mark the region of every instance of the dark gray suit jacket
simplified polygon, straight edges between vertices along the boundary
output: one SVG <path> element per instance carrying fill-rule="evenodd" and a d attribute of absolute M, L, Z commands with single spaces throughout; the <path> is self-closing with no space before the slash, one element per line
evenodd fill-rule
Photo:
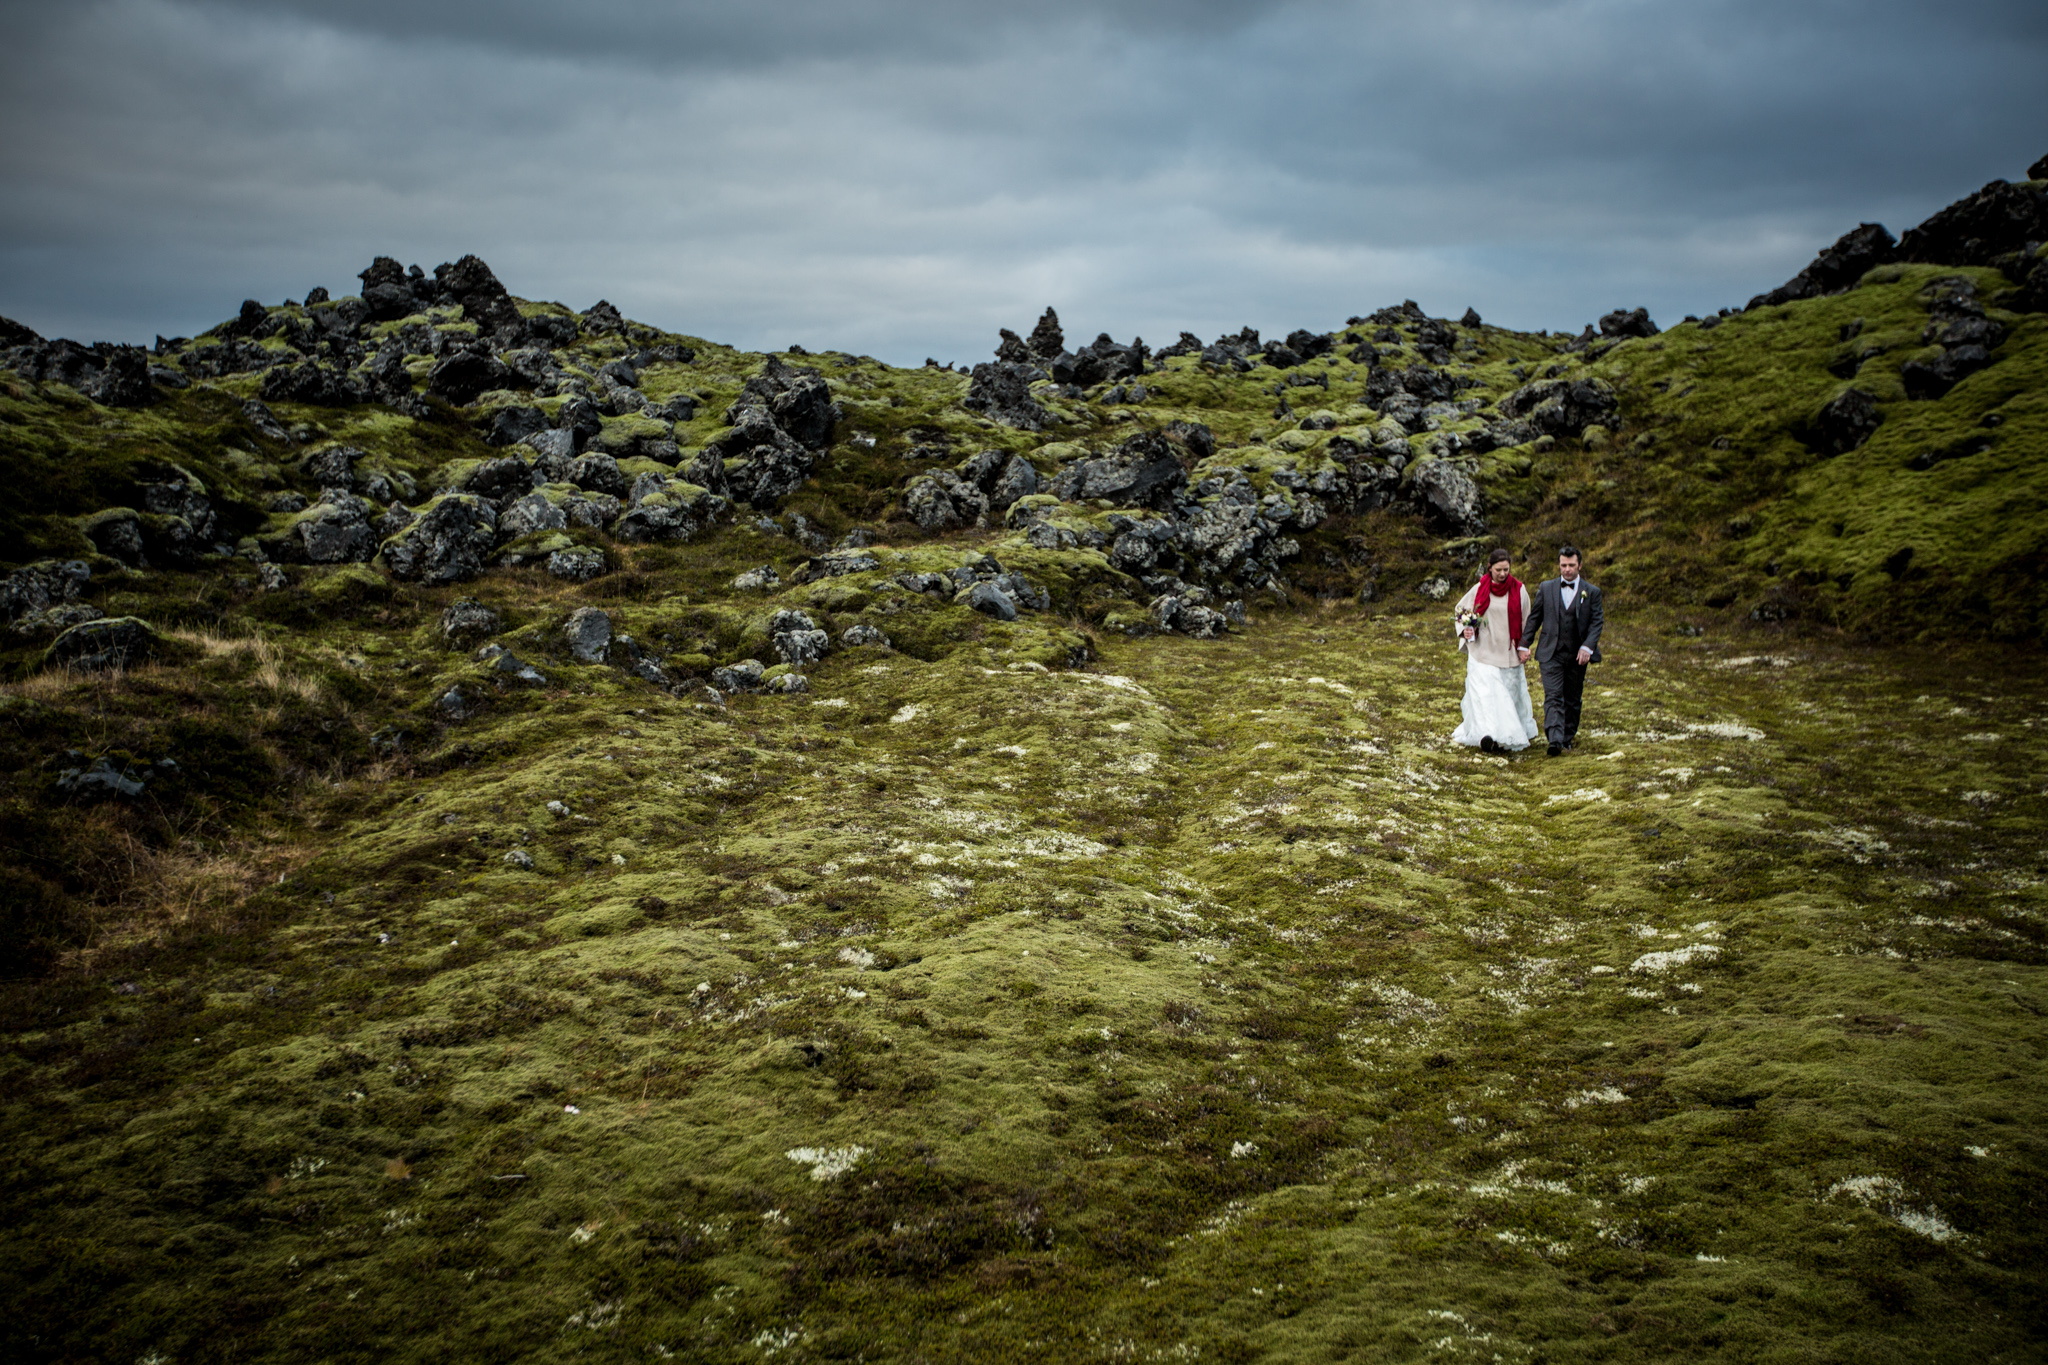
<path fill-rule="evenodd" d="M 1524 622 L 1521 641 L 1522 648 L 1530 648 L 1541 632 L 1541 644 L 1535 646 L 1535 656 L 1546 663 L 1556 658 L 1571 662 L 1580 647 L 1591 647 L 1591 662 L 1601 662 L 1599 640 L 1605 622 L 1600 590 L 1581 577 L 1573 611 L 1565 613 L 1562 603 L 1562 579 L 1545 580 L 1532 595 L 1531 609 Z"/>

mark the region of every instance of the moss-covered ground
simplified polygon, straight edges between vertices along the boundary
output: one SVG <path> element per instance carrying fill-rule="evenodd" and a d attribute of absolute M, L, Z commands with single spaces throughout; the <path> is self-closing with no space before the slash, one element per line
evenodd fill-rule
<path fill-rule="evenodd" d="M 406 402 L 250 409 L 261 374 L 214 376 L 180 343 L 153 358 L 192 379 L 134 410 L 0 373 L 0 569 L 55 555 L 90 563 L 84 606 L 154 628 L 154 655 L 121 673 L 52 667 L 48 619 L 0 628 L 0 1348 L 18 1361 L 979 1360 L 2021 1361 L 2042 1357 L 2044 944 L 2048 315 L 2007 311 L 2012 280 L 1987 267 L 1885 266 L 1852 290 L 1616 341 L 1431 324 L 1399 308 L 1330 332 L 1331 349 L 1287 370 L 1173 356 L 1114 388 L 1032 387 L 1050 424 L 1025 432 L 966 408 L 967 375 L 834 353 L 773 358 L 817 369 L 839 414 L 801 488 L 672 543 L 628 545 L 583 525 L 497 547 L 599 546 L 605 575 L 572 585 L 525 561 L 431 588 L 365 563 L 272 565 L 335 443 L 416 509 L 489 459 L 492 414 L 530 401 L 550 417 L 608 361 L 634 357 L 646 400 L 697 404 L 673 425 L 625 405 L 595 437 L 630 480 L 708 444 L 768 357 L 632 324 L 560 345 L 572 384 L 452 406 L 422 390 L 434 357 L 408 352 Z M 1284 563 L 1200 586 L 1251 611 L 1226 639 L 1152 635 L 1151 588 L 1096 542 L 1154 511 L 1033 497 L 1040 526 L 920 529 L 906 488 L 985 449 L 1026 455 L 1041 476 L 1176 422 L 1200 424 L 1185 469 L 1285 503 Z M 1581 544 L 1610 616 L 1578 753 L 1490 758 L 1449 744 L 1463 678 L 1444 607 L 1495 543 L 1534 581 L 1563 541 Z M 772 654 L 769 621 L 803 610 L 836 642 L 796 695 L 713 694 L 712 668 Z M 1999 333 L 1984 364 L 1938 397 L 1910 397 L 1904 377 L 1967 284 Z M 1052 603 L 1004 623 L 903 586 L 987 553 Z M 148 505 L 173 480 L 208 501 L 209 540 L 143 566 L 90 539 L 127 507 L 147 540 L 176 529 Z M 1595 379 L 1612 418 L 1538 437 L 1500 420 L 1524 384 Z M 562 626 L 589 606 L 661 663 L 668 687 L 570 657 Z M 1463 387 L 1413 433 L 1373 407 L 1369 362 Z M 459 596 L 490 606 L 529 686 L 442 633 Z M 1852 385 L 1871 397 L 1876 427 L 1840 454 L 1819 413 Z M 1304 515 L 1303 488 L 1341 467 L 1380 493 Z M 1478 488 L 1469 516 L 1423 506 L 1432 461 Z M 357 339 L 476 332 L 451 303 Z M 850 536 L 876 567 L 807 583 L 816 549 Z M 145 787 L 98 802 L 74 780 L 93 760 Z"/>
<path fill-rule="evenodd" d="M 535 652 L 551 678 L 424 742 L 326 760 L 289 737 L 348 729 L 331 677 L 358 677 L 360 714 L 409 670 L 469 667 L 423 648 L 435 603 L 401 597 L 331 621 L 315 656 L 193 633 L 190 656 L 107 682 L 44 676 L 8 689 L 9 725 L 123 725 L 135 692 L 198 707 L 211 677 L 245 701 L 253 776 L 294 794 L 216 852 L 244 881 L 160 905 L 56 974 L 6 989 L 0 1275 L 6 1355 L 17 1360 L 1636 1360 L 2025 1361 L 2042 1340 L 2043 1011 L 2044 679 L 1983 646 L 1873 652 L 1805 632 L 1677 634 L 1670 611 L 1615 612 L 1578 753 L 1493 759 L 1449 745 L 1461 674 L 1437 621 L 1336 604 L 1259 616 L 1241 638 L 1102 640 L 1089 668 L 1051 670 L 993 627 L 928 660 L 870 646 L 828 655 L 806 696 L 691 701 Z"/>

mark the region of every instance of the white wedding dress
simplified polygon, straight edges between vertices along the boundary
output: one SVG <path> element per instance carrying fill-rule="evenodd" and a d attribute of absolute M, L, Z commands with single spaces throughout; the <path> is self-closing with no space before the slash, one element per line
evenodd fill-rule
<path fill-rule="evenodd" d="M 1533 713 L 1526 673 L 1522 667 L 1494 667 L 1475 660 L 1468 652 L 1465 689 L 1462 701 L 1462 721 L 1451 737 L 1456 744 L 1479 747 L 1482 737 L 1490 736 L 1505 749 L 1523 750 L 1540 732 Z"/>
<path fill-rule="evenodd" d="M 1478 623 L 1475 640 L 1458 640 L 1467 660 L 1461 723 L 1450 738 L 1457 743 L 1478 748 L 1488 735 L 1505 749 L 1522 750 L 1540 733 L 1533 713 L 1525 669 L 1518 658 L 1507 596 L 1495 592 Z M 1456 603 L 1456 611 L 1470 611 L 1476 607 L 1477 583 Z M 1525 588 L 1521 591 L 1524 620 L 1530 604 Z"/>

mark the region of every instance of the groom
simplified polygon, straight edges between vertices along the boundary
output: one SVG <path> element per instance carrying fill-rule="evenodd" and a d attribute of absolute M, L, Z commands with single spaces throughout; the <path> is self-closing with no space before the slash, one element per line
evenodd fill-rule
<path fill-rule="evenodd" d="M 1545 694 L 1544 723 L 1550 757 L 1571 750 L 1579 725 L 1587 665 L 1601 660 L 1598 643 L 1605 622 L 1600 590 L 1580 577 L 1581 557 L 1577 548 L 1568 544 L 1559 550 L 1559 577 L 1543 582 L 1533 597 L 1530 614 L 1524 622 L 1518 655 L 1525 664 L 1532 655 L 1531 646 L 1541 632 L 1542 640 L 1532 651 L 1540 662 L 1540 675 Z"/>

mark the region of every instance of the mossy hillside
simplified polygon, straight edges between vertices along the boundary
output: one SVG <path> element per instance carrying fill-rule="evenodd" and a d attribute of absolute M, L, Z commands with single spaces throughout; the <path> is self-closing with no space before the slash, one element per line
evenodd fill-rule
<path fill-rule="evenodd" d="M 19 1157 L 23 1301 L 77 1352 L 299 1354 L 354 1303 L 343 1352 L 757 1354 L 1356 1354 L 1370 1359 L 1510 1342 L 1555 1355 L 1888 1354 L 1994 1311 L 2018 1341 L 2037 1325 L 2012 1306 L 2035 1232 L 2018 1191 L 2039 1163 L 2012 1085 L 2037 1058 L 2025 1004 L 2038 949 L 2029 679 L 1961 637 L 2035 629 L 1983 595 L 2027 549 L 2026 472 L 1976 433 L 2034 442 L 2034 320 L 2012 314 L 1994 364 L 1936 402 L 1906 401 L 1896 367 L 1917 354 L 1933 272 L 1895 271 L 1850 293 L 1613 346 L 1463 327 L 1447 363 L 1481 414 L 1409 438 L 1410 470 L 1537 374 L 1601 377 L 1623 398 L 1620 430 L 1455 457 L 1479 480 L 1489 529 L 1432 527 L 1403 505 L 1323 520 L 1239 640 L 1142 642 L 1145 590 L 1092 550 L 1042 551 L 999 529 L 925 537 L 901 512 L 905 484 L 983 448 L 1022 452 L 1045 474 L 1173 419 L 1203 422 L 1261 488 L 1381 429 L 1350 353 L 1237 375 L 1170 358 L 1138 404 L 1035 390 L 1059 422 L 1037 434 L 965 411 L 965 375 L 815 354 L 844 416 L 804 489 L 686 543 L 605 546 L 610 573 L 578 588 L 528 565 L 425 591 L 363 566 L 296 568 L 275 592 L 242 560 L 137 574 L 96 556 L 92 605 L 157 625 L 163 658 L 111 681 L 39 672 L 44 640 L 7 636 L 8 937 L 19 972 L 69 952 L 63 973 L 10 995 Z M 77 519 L 183 468 L 239 531 L 331 441 L 431 490 L 482 458 L 492 393 L 472 410 L 276 407 L 291 445 L 248 424 L 249 374 L 123 413 L 10 380 L 6 441 L 28 555 L 81 552 Z M 1458 683 L 1435 601 L 1498 539 L 1535 573 L 1560 539 L 1581 541 L 1636 661 L 1581 786 L 1517 789 L 1548 770 L 1443 749 Z M 677 443 L 702 445 L 767 358 L 637 326 L 557 352 L 572 372 L 673 343 L 694 358 L 639 366 L 643 392 L 699 400 Z M 887 630 L 896 650 L 841 649 L 812 670 L 808 696 L 714 700 L 689 679 L 766 649 L 765 620 L 780 607 Z M 1001 624 L 892 581 L 990 554 L 1053 591 L 1055 612 Z M 56 755 L 70 747 L 197 773 L 128 806 L 58 800 Z M 678 695 L 568 657 L 562 621 L 587 604 L 663 656 Z M 1859 616 L 1877 577 L 1812 566 L 1872 506 L 1918 549 L 1877 562 L 1915 591 Z M 544 681 L 516 687 L 439 633 L 439 612 L 462 594 L 482 598 Z M 1822 462 L 1801 437 L 1853 361 L 1885 418 L 1868 447 Z M 802 583 L 816 539 L 877 536 L 878 572 Z M 1942 657 L 1840 652 L 1841 627 L 1944 640 Z M 814 1183 L 783 1151 L 869 1146 L 850 1174 Z M 225 1247 L 218 1280 L 182 1291 L 166 1268 Z M 2003 517 L 2004 542 L 1955 555 L 1979 514 Z M 328 1278 L 263 1280 L 316 1245 Z M 1053 520 L 1101 530 L 1116 508 L 1063 505 Z M 766 563 L 783 585 L 741 597 L 732 577 Z M 1857 463 L 1892 433 L 1910 471 Z M 1750 614 L 1789 621 L 1744 641 L 1721 630 Z M 1959 1039 L 1969 1065 L 1944 1072 L 1927 1051 Z M 1317 605 L 1367 594 L 1376 620 Z M 1855 503 L 1817 474 L 1857 469 Z M 1381 364 L 1420 363 L 1411 329 Z M 1970 962 L 2014 984 L 1975 994 Z M 104 1317 L 70 1311 L 113 1284 Z"/>
<path fill-rule="evenodd" d="M 240 948 L 128 958 L 11 997 L 9 1327 L 80 1354 L 211 1358 L 760 1355 L 766 1342 L 801 1357 L 1420 1358 L 1445 1340 L 1512 1358 L 2022 1358 L 2037 1332 L 2039 1001 L 2037 688 L 1974 648 L 1947 662 L 1664 634 L 1661 620 L 1616 618 L 1579 755 L 1494 761 L 1445 745 L 1459 670 L 1436 633 L 1336 612 L 1262 617 L 1246 640 L 1105 639 L 1094 670 L 1042 672 L 967 644 L 930 663 L 867 648 L 828 655 L 806 696 L 698 704 L 550 659 L 551 689 L 512 693 L 402 766 L 359 770 L 307 810 L 346 841 L 319 839 Z M 867 1149 L 832 1181 L 785 1152 Z"/>
<path fill-rule="evenodd" d="M 2027 513 L 2048 495 L 2037 453 L 2048 440 L 2040 396 L 2048 382 L 2048 336 L 2038 315 L 1986 310 L 2009 330 L 1992 363 L 1935 400 L 1908 400 L 1898 377 L 1901 364 L 1922 356 L 1930 289 L 1943 278 L 1967 277 L 1988 300 L 2007 285 L 1997 270 L 1913 266 L 1884 268 L 1849 293 L 1732 315 L 1711 331 L 1688 323 L 1572 367 L 1616 382 L 1628 424 L 1603 449 L 1563 449 L 1536 464 L 1549 486 L 1546 505 L 1532 520 L 1563 527 L 1592 524 L 1607 580 L 1715 609 L 1737 604 L 1879 635 L 1936 637 L 1958 631 L 2038 639 L 2041 608 L 2026 585 L 2041 554 L 2038 520 Z M 1836 457 L 1815 450 L 1808 433 L 1821 406 L 1851 385 L 1876 397 L 1883 421 L 1863 445 Z M 1837 375 L 1845 356 L 1859 361 L 1848 379 Z"/>
<path fill-rule="evenodd" d="M 2037 499 L 2027 454 L 2040 439 L 2027 397 L 2039 388 L 2037 319 L 1991 310 L 2010 332 L 1991 366 L 1932 403 L 1904 399 L 1896 368 L 1918 352 L 1930 284 L 1966 276 L 1990 299 L 2006 282 L 1985 268 L 1886 267 L 1847 295 L 1798 302 L 1609 346 L 1481 326 L 1461 329 L 1444 365 L 1478 413 L 1412 436 L 1405 488 L 1447 435 L 1471 433 L 1530 377 L 1592 375 L 1614 383 L 1624 398 L 1621 431 L 1453 457 L 1478 481 L 1493 537 L 1545 560 L 1558 539 L 1586 543 L 1610 586 L 1671 595 L 1707 615 L 1751 613 L 1904 638 L 1988 631 L 2036 638 L 2035 609 L 2017 589 L 2039 551 L 2024 509 Z M 785 504 L 832 538 L 858 527 L 903 534 L 902 490 L 920 471 L 988 447 L 1028 454 L 1049 474 L 1068 452 L 1098 452 L 1134 431 L 1185 419 L 1210 426 L 1221 450 L 1212 462 L 1263 474 L 1377 426 L 1351 338 L 1389 335 L 1376 324 L 1344 329 L 1334 352 L 1285 371 L 1261 363 L 1240 374 L 1179 355 L 1143 377 L 1145 401 L 1113 403 L 1106 383 L 1076 400 L 1036 386 L 1061 421 L 1043 434 L 1009 430 L 961 407 L 967 378 L 943 367 L 899 370 L 843 353 L 778 357 L 821 370 L 846 418 L 809 483 Z M 171 453 L 202 479 L 234 530 L 246 530 L 268 492 L 310 484 L 290 465 L 321 442 L 349 442 L 372 452 L 369 467 L 419 480 L 495 455 L 479 439 L 489 405 L 467 414 L 430 402 L 422 419 L 375 406 L 335 409 L 276 405 L 301 442 L 287 449 L 261 439 L 228 401 L 257 393 L 258 374 L 206 381 L 142 412 L 110 413 L 53 386 L 42 396 L 15 384 L 9 445 L 20 448 L 26 495 L 13 509 L 29 554 L 84 552 L 72 519 L 99 506 L 125 505 Z M 686 451 L 720 433 L 725 409 L 768 358 L 634 324 L 626 336 L 586 336 L 556 354 L 573 374 L 662 345 L 688 345 L 692 359 L 642 365 L 639 384 L 656 401 L 685 392 L 699 399 L 696 416 L 673 431 Z M 1852 381 L 1877 395 L 1887 420 L 1868 444 L 1825 461 L 1807 443 L 1817 406 Z M 1318 595 L 1349 594 L 1388 575 L 1382 557 L 1306 543 L 1298 581 Z M 1410 322 L 1374 346 L 1377 363 L 1397 368 L 1425 362 Z M 649 420 L 628 414 L 606 423 L 622 449 L 656 433 Z M 422 320 L 442 331 L 456 325 L 457 310 L 434 309 Z M 2012 418 L 1978 451 L 1979 421 Z M 1402 588 L 1377 600 L 1415 605 Z M 1344 425 L 1325 434 L 1319 412 Z M 1325 543 L 1355 533 L 1333 525 Z M 160 363 L 183 363 L 174 346 Z"/>

